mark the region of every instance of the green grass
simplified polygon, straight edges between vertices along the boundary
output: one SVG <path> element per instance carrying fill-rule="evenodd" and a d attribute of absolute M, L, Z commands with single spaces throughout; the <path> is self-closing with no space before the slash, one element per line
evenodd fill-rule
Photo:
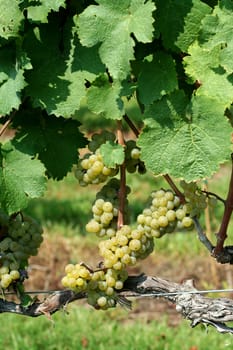
<path fill-rule="evenodd" d="M 162 315 L 159 321 L 148 322 L 140 320 L 140 316 L 134 321 L 127 321 L 128 317 L 127 313 L 118 309 L 108 312 L 95 311 L 94 309 L 72 306 L 68 315 L 62 312 L 57 313 L 53 316 L 54 324 L 44 317 L 33 319 L 22 316 L 5 314 L 0 316 L 1 320 L 1 328 L 0 343 L 1 349 L 8 350 L 77 350 L 81 349 L 94 350 L 161 350 L 180 350 L 178 349 L 187 350 L 193 349 L 204 350 L 223 350 L 232 349 L 233 339 L 231 335 L 222 335 L 218 333 L 212 328 L 208 328 L 209 332 L 202 326 L 198 326 L 194 329 L 190 328 L 188 322 L 184 321 L 177 327 L 169 327 L 165 319 Z"/>

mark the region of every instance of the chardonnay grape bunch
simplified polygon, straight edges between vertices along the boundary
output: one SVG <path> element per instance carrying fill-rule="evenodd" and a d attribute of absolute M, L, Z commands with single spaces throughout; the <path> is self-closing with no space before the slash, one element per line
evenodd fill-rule
<path fill-rule="evenodd" d="M 64 287 L 69 288 L 76 292 L 86 292 L 88 296 L 88 303 L 93 306 L 97 309 L 106 309 L 115 306 L 118 298 L 117 291 L 123 288 L 123 282 L 127 279 L 128 275 L 126 271 L 116 271 L 112 269 L 101 269 L 94 271 L 91 270 L 82 264 L 68 264 L 65 269 L 66 275 L 62 278 L 62 283 Z"/>
<path fill-rule="evenodd" d="M 182 205 L 178 196 L 174 195 L 171 190 L 166 190 L 160 189 L 160 190 L 152 192 L 151 197 L 150 207 L 143 210 L 142 214 L 138 215 L 137 220 L 137 228 L 140 232 L 144 232 L 148 237 L 153 237 L 158 238 L 162 237 L 165 233 L 171 233 L 179 229 L 189 229 L 193 227 L 193 221 L 191 216 L 190 209 L 186 204 Z"/>
<path fill-rule="evenodd" d="M 97 184 L 105 182 L 109 178 L 107 177 L 112 177 L 116 175 L 118 171 L 118 167 L 114 168 L 110 168 L 104 165 L 102 154 L 101 156 L 99 147 L 107 141 L 115 141 L 115 134 L 106 131 L 101 134 L 94 134 L 91 141 L 90 141 L 88 146 L 90 153 L 85 154 L 83 158 L 80 158 L 75 171 L 75 175 L 79 182 L 80 186 L 86 186 L 90 184 Z"/>
<path fill-rule="evenodd" d="M 43 239 L 42 235 L 43 231 L 40 225 L 35 220 L 28 216 L 20 214 L 9 217 L 2 212 L 0 213 L 0 238 L 1 236 L 0 245 L 0 287 L 4 289 L 8 288 L 12 283 L 20 279 L 20 270 L 27 268 L 29 257 L 38 253 L 38 249 Z"/>

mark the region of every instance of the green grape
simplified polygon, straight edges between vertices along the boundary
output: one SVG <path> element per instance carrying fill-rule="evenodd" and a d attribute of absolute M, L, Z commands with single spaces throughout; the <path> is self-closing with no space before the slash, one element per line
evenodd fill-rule
<path fill-rule="evenodd" d="M 146 171 L 145 165 L 143 161 L 140 160 L 140 156 L 141 154 L 140 149 L 136 146 L 136 142 L 133 140 L 128 140 L 130 141 L 126 141 L 125 148 L 125 155 L 126 169 L 129 173 L 133 173 L 137 171 L 141 174 L 144 174 Z"/>
<path fill-rule="evenodd" d="M 100 297 L 97 299 L 97 301 L 98 306 L 100 306 L 100 308 L 104 308 L 107 304 L 107 298 L 104 296 Z"/>
<path fill-rule="evenodd" d="M 182 220 L 182 226 L 186 228 L 193 226 L 193 221 L 191 217 L 184 217 Z"/>
<path fill-rule="evenodd" d="M 11 284 L 13 280 L 11 275 L 9 274 L 3 274 L 2 276 L 1 274 L 0 286 L 4 289 L 8 288 L 10 284 Z"/>
<path fill-rule="evenodd" d="M 132 159 L 136 159 L 136 160 L 140 158 L 141 153 L 139 148 L 134 148 L 132 149 L 130 154 Z"/>

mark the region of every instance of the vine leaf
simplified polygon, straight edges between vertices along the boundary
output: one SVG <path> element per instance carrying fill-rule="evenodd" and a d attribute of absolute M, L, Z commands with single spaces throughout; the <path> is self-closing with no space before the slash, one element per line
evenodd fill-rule
<path fill-rule="evenodd" d="M 135 42 L 132 36 L 133 33 L 137 41 L 145 43 L 152 41 L 153 27 L 154 20 L 152 14 L 155 9 L 154 3 L 150 0 L 146 2 L 143 0 L 120 0 L 116 2 L 105 0 L 97 0 L 98 5 L 89 5 L 75 20 L 79 28 L 78 30 L 81 43 L 85 46 L 90 47 L 95 45 L 101 43 L 99 51 L 100 57 L 102 61 L 107 67 L 111 75 L 115 79 L 124 80 L 130 72 L 130 60 L 134 60 L 134 50 Z"/>
<path fill-rule="evenodd" d="M 54 11 L 58 11 L 60 7 L 65 7 L 65 0 L 40 0 L 40 1 L 36 3 L 35 1 L 31 0 L 27 1 L 28 5 L 23 8 L 27 10 L 27 15 L 28 19 L 33 21 L 35 22 L 39 22 L 43 23 L 47 22 L 47 18 L 49 13 L 53 10 Z"/>
<path fill-rule="evenodd" d="M 42 24 L 40 28 L 29 32 L 24 42 L 24 47 L 28 55 L 31 59 L 33 70 L 29 71 L 26 76 L 28 84 L 28 88 L 26 89 L 27 95 L 31 97 L 34 107 L 40 107 L 49 113 L 58 116 L 69 117 L 79 110 L 81 101 L 86 96 L 86 81 L 92 82 L 99 73 L 104 71 L 104 66 L 99 59 L 97 47 L 87 48 L 81 46 L 76 33 L 76 29 L 71 22 L 68 22 L 64 29 L 64 48 L 62 52 L 60 49 L 61 43 L 59 17 L 54 15 L 48 24 Z"/>
<path fill-rule="evenodd" d="M 225 108 L 229 107 L 232 103 L 233 89 L 233 62 L 232 64 L 233 37 L 232 16 L 233 6 L 232 2 L 227 0 L 223 0 L 215 8 L 212 14 L 208 15 L 203 19 L 200 35 L 197 41 L 192 44 L 188 50 L 188 56 L 184 58 L 185 70 L 187 74 L 192 80 L 192 82 L 199 80 L 200 86 L 195 93 L 198 95 L 204 95 L 213 97 L 223 104 Z"/>
<path fill-rule="evenodd" d="M 28 67 L 22 67 L 19 61 L 20 57 L 16 59 L 14 49 L 10 47 L 3 47 L 0 51 L 1 72 L 0 73 L 0 115 L 5 115 L 10 113 L 13 108 L 17 109 L 21 102 L 21 93 L 22 89 L 27 85 L 24 78 L 24 68 Z"/>
<path fill-rule="evenodd" d="M 120 145 L 113 142 L 107 141 L 106 143 L 101 145 L 100 150 L 101 156 L 102 154 L 104 164 L 108 167 L 110 168 L 114 168 L 117 165 L 119 165 L 123 163 L 124 161 L 124 148 Z"/>
<path fill-rule="evenodd" d="M 23 209 L 27 206 L 30 198 L 34 198 L 42 196 L 46 188 L 45 168 L 39 160 L 32 157 L 31 155 L 21 152 L 15 148 L 11 142 L 8 142 L 1 146 L 1 160 L 2 166 L 0 169 L 0 184 L 1 192 L 0 199 L 2 208 L 10 215 Z"/>
<path fill-rule="evenodd" d="M 19 9 L 17 1 L 12 1 L 8 2 L 4 1 L 0 1 L 0 37 L 7 39 L 18 36 L 18 31 L 21 25 L 22 20 L 24 19 L 23 12 Z"/>
<path fill-rule="evenodd" d="M 17 149 L 21 151 L 38 157 L 46 168 L 46 172 L 48 176 L 58 180 L 62 179 L 71 170 L 73 165 L 78 161 L 78 154 L 77 149 L 85 147 L 86 140 L 79 130 L 80 123 L 75 120 L 52 116 L 44 116 L 39 109 L 27 113 L 23 112 L 23 115 L 17 115 L 16 118 L 15 127 L 19 122 L 20 128 L 12 142 Z"/>
<path fill-rule="evenodd" d="M 219 164 L 224 162 L 229 159 L 231 151 L 231 127 L 224 115 L 224 110 L 221 104 L 214 100 L 204 96 L 194 96 L 189 104 L 182 91 L 178 91 L 169 96 L 165 97 L 148 108 L 145 113 L 147 118 L 145 121 L 146 126 L 139 138 L 138 144 L 141 148 L 142 156 L 147 168 L 157 174 L 168 174 L 177 178 L 183 178 L 187 181 L 190 181 L 208 177 L 218 170 Z"/>
<path fill-rule="evenodd" d="M 156 100 L 160 99 L 163 95 L 167 94 L 178 88 L 177 78 L 176 74 L 175 65 L 173 60 L 171 56 L 165 53 L 161 52 L 157 52 L 153 57 L 151 61 L 146 60 L 142 65 L 142 69 L 139 77 L 138 86 L 139 98 L 141 102 L 145 105 L 149 105 Z"/>
<path fill-rule="evenodd" d="M 124 107 L 123 102 L 119 97 L 121 89 L 121 85 L 116 82 L 111 85 L 105 77 L 99 77 L 94 83 L 88 90 L 87 95 L 87 104 L 90 110 L 95 113 L 103 116 L 108 119 L 121 119 L 124 113 Z M 101 85 L 98 84 L 101 79 Z"/>
<path fill-rule="evenodd" d="M 232 1 L 224 0 L 220 2 L 219 1 L 219 5 L 215 7 L 213 13 L 207 16 L 203 20 L 202 25 L 202 29 L 200 37 L 200 42 L 202 46 L 210 50 L 217 46 L 221 45 L 221 49 L 219 58 L 221 64 L 228 73 L 232 73 L 233 71 L 232 50 L 233 52 L 233 37 L 232 16 L 233 6 Z"/>
<path fill-rule="evenodd" d="M 207 49 L 198 45 L 197 41 L 188 49 L 189 56 L 184 58 L 185 70 L 188 76 L 191 77 L 193 82 L 197 80 L 200 82 L 201 86 L 197 89 L 196 94 L 201 95 L 210 96 L 215 99 L 222 103 L 223 108 L 229 107 L 232 102 L 233 90 L 233 76 L 228 74 L 223 67 L 220 66 L 220 59 L 221 47 L 217 46 L 212 49 Z"/>
<path fill-rule="evenodd" d="M 198 36 L 201 26 L 201 22 L 204 17 L 211 11 L 210 7 L 204 3 L 198 0 L 190 0 L 168 1 L 158 0 L 156 2 L 157 6 L 157 10 L 156 14 L 158 19 L 158 28 L 162 35 L 162 39 L 165 47 L 172 50 L 177 51 L 187 52 L 188 47 L 191 45 Z M 173 15 L 178 14 L 180 15 Z"/>

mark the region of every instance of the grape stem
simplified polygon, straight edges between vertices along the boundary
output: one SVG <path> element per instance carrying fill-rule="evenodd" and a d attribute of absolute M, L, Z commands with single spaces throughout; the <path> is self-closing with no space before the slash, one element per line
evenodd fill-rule
<path fill-rule="evenodd" d="M 216 198 L 216 199 L 220 201 L 225 205 L 226 202 L 227 201 L 216 194 L 212 192 L 204 190 L 200 191 L 208 196 L 207 197 L 211 196 Z"/>
<path fill-rule="evenodd" d="M 11 122 L 11 119 L 8 119 L 2 126 L 0 130 L 0 136 L 2 136 L 5 131 L 6 131 L 8 127 Z"/>
<path fill-rule="evenodd" d="M 183 194 L 178 188 L 171 178 L 168 174 L 164 174 L 166 175 L 163 175 L 165 180 L 166 180 L 172 189 L 178 197 L 179 197 L 182 204 L 185 204 L 186 202 L 185 198 Z"/>
<path fill-rule="evenodd" d="M 223 252 L 224 243 L 227 237 L 227 230 L 231 216 L 233 209 L 233 154 L 231 154 L 232 166 L 231 176 L 227 197 L 225 201 L 225 206 L 223 215 L 220 228 L 218 233 L 217 236 L 217 244 L 213 252 L 213 256 L 217 258 L 218 260 L 218 256 Z"/>
<path fill-rule="evenodd" d="M 180 190 L 179 190 L 174 182 L 168 174 L 164 174 L 166 175 L 163 175 L 165 180 L 166 180 L 175 193 L 180 199 L 181 203 L 183 203 L 183 205 L 186 201 L 184 196 Z M 137 128 L 131 120 L 127 115 L 124 115 L 124 119 L 128 125 L 134 133 L 136 137 L 138 137 L 140 133 Z"/>
<path fill-rule="evenodd" d="M 134 133 L 136 137 L 138 137 L 140 133 L 137 128 L 131 120 L 127 115 L 124 115 L 123 117 L 126 122 L 130 128 Z"/>
<path fill-rule="evenodd" d="M 0 130 L 0 136 L 2 136 L 7 129 L 10 124 L 11 123 L 13 118 L 16 113 L 16 110 L 14 110 L 10 115 L 8 120 L 3 124 Z"/>
<path fill-rule="evenodd" d="M 198 233 L 198 237 L 200 241 L 207 249 L 211 254 L 212 252 L 214 247 L 206 235 L 203 231 L 198 219 L 195 215 L 193 218 L 192 217 L 197 233 Z"/>
<path fill-rule="evenodd" d="M 126 196 L 126 169 L 125 160 L 120 166 L 120 187 L 118 195 L 119 201 L 119 207 L 117 224 L 117 228 L 120 229 L 124 224 L 124 212 Z M 125 147 L 125 143 L 122 128 L 122 123 L 121 121 L 117 121 L 117 137 L 118 143 L 124 147 Z"/>

